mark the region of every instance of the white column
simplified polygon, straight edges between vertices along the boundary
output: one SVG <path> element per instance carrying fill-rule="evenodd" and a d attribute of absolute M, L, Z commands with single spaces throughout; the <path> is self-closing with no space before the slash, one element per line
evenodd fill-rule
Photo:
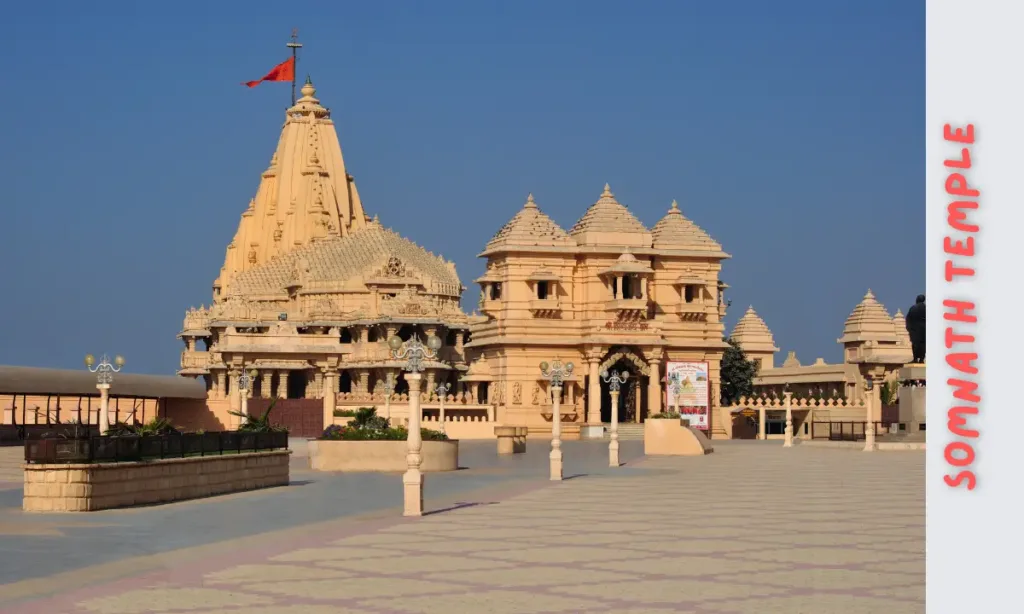
<path fill-rule="evenodd" d="M 334 382 L 336 375 L 335 371 L 328 370 L 324 372 L 323 381 L 323 428 L 325 429 L 334 423 L 334 414 L 336 399 L 334 392 Z"/>
<path fill-rule="evenodd" d="M 758 407 L 759 417 L 759 423 L 758 440 L 766 440 L 766 411 L 764 407 Z"/>
<path fill-rule="evenodd" d="M 784 392 L 785 400 L 786 417 L 785 430 L 785 436 L 784 447 L 793 447 L 793 434 L 792 411 L 791 403 L 792 393 L 788 391 Z"/>
<path fill-rule="evenodd" d="M 563 478 L 563 465 L 560 436 L 561 434 L 561 410 L 560 406 L 561 386 L 552 386 L 553 399 L 552 418 L 552 432 L 551 451 L 549 456 L 550 464 L 550 480 L 555 481 L 561 481 Z"/>
<path fill-rule="evenodd" d="M 880 388 L 877 381 L 872 378 L 872 388 L 868 392 L 865 399 L 867 423 L 865 429 L 865 443 L 864 452 L 870 452 L 875 451 L 877 447 L 875 439 L 875 431 L 874 427 L 875 415 L 875 409 L 880 403 Z"/>
<path fill-rule="evenodd" d="M 619 389 L 610 390 L 611 402 L 611 421 L 610 432 L 609 455 L 609 467 L 620 467 L 619 456 L 618 425 L 618 411 Z"/>
<path fill-rule="evenodd" d="M 420 468 L 422 442 L 420 429 L 421 419 L 420 399 L 421 373 L 410 372 L 405 376 L 409 386 L 409 417 L 407 447 L 407 470 L 403 477 L 404 495 L 404 516 L 422 516 L 424 507 L 423 502 L 423 476 Z"/>
<path fill-rule="evenodd" d="M 99 431 L 100 435 L 105 435 L 109 429 L 109 394 L 110 384 L 97 384 L 100 394 L 100 404 L 99 427 Z"/>

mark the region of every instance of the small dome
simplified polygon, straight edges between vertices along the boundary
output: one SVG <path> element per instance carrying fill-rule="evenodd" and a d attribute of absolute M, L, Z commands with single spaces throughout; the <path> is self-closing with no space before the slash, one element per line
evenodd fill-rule
<path fill-rule="evenodd" d="M 839 343 L 845 343 L 867 341 L 897 342 L 893 321 L 883 305 L 877 301 L 870 289 L 846 320 L 843 331 L 843 336 L 839 339 Z"/>
<path fill-rule="evenodd" d="M 750 305 L 747 310 L 737 323 L 730 336 L 733 341 L 737 343 L 744 352 L 775 352 L 779 350 L 775 345 L 772 333 L 764 321 Z"/>

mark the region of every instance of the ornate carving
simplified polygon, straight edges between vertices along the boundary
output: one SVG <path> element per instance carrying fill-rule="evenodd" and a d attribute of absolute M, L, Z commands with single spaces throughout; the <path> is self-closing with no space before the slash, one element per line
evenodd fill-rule
<path fill-rule="evenodd" d="M 615 321 L 607 321 L 605 324 L 605 328 L 610 330 L 646 331 L 649 326 L 646 321 L 638 320 L 617 320 Z"/>
<path fill-rule="evenodd" d="M 645 375 L 650 375 L 650 370 L 647 364 L 639 357 L 629 349 L 618 349 L 610 354 L 601 365 L 600 369 L 603 371 L 611 368 L 621 359 L 625 359 L 635 365 L 640 374 Z"/>
<path fill-rule="evenodd" d="M 539 384 L 534 384 L 531 401 L 533 406 L 541 405 L 543 396 L 541 388 Z"/>
<path fill-rule="evenodd" d="M 440 312 L 437 301 L 419 292 L 411 286 L 405 286 L 403 290 L 393 296 L 385 295 L 381 297 L 381 312 L 387 315 L 415 315 L 419 316 L 436 315 Z"/>
<path fill-rule="evenodd" d="M 393 256 L 388 259 L 388 260 L 383 270 L 383 277 L 396 278 L 405 277 L 407 273 L 406 265 L 398 258 Z"/>
<path fill-rule="evenodd" d="M 521 404 L 522 400 L 522 386 L 520 382 L 515 382 L 513 385 L 513 389 L 512 402 L 515 406 Z"/>

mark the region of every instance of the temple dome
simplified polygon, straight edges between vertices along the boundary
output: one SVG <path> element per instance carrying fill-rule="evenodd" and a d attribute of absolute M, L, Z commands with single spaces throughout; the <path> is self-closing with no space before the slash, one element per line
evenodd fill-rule
<path fill-rule="evenodd" d="M 906 328 L 906 320 L 904 315 L 899 308 L 893 318 L 893 326 L 899 345 L 909 348 L 912 346 L 910 335 Z"/>
<path fill-rule="evenodd" d="M 837 342 L 845 344 L 866 341 L 870 341 L 894 344 L 898 342 L 893 323 L 893 319 L 888 313 L 883 305 L 877 301 L 870 289 L 852 312 L 845 322 L 842 336 Z"/>
<path fill-rule="evenodd" d="M 702 229 L 682 214 L 676 201 L 674 199 L 668 212 L 651 230 L 654 249 L 679 249 L 718 252 L 722 250 L 721 245 L 713 239 Z"/>
<path fill-rule="evenodd" d="M 607 183 L 600 197 L 584 214 L 569 231 L 569 235 L 580 245 L 596 245 L 650 247 L 652 243 L 651 233 L 647 229 L 627 208 L 616 200 Z"/>
<path fill-rule="evenodd" d="M 775 345 L 773 335 L 762 318 L 756 312 L 750 305 L 747 310 L 737 323 L 729 337 L 739 345 L 744 352 L 761 353 L 768 352 L 773 353 L 779 350 Z"/>
<path fill-rule="evenodd" d="M 496 233 L 486 246 L 482 255 L 517 248 L 541 247 L 575 249 L 576 242 L 558 225 L 539 209 L 531 192 L 522 209 Z"/>
<path fill-rule="evenodd" d="M 426 294 L 460 297 L 463 288 L 453 264 L 389 229 L 382 227 L 376 219 L 367 226 L 344 237 L 334 237 L 322 240 L 292 251 L 238 275 L 233 288 L 234 293 L 251 296 L 285 295 L 289 289 L 299 287 L 309 290 L 344 292 L 366 292 L 366 284 L 423 287 Z"/>

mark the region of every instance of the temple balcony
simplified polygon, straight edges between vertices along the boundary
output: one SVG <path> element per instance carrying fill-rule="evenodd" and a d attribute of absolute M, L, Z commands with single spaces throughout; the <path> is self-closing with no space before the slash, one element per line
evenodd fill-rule
<path fill-rule="evenodd" d="M 646 318 L 649 308 L 650 303 L 648 298 L 620 298 L 607 301 L 605 305 L 605 311 L 613 312 L 621 316 L 626 316 L 626 315 Z"/>
<path fill-rule="evenodd" d="M 181 367 L 179 372 L 184 373 L 197 373 L 206 372 L 213 361 L 210 352 L 206 351 L 190 350 L 186 350 L 181 353 Z"/>
<path fill-rule="evenodd" d="M 677 304 L 676 312 L 682 321 L 707 321 L 707 306 L 700 302 L 695 302 L 689 303 L 683 302 Z"/>
<path fill-rule="evenodd" d="M 530 299 L 528 308 L 535 317 L 550 317 L 556 315 L 562 311 L 561 301 L 557 298 L 547 298 L 543 299 Z"/>
<path fill-rule="evenodd" d="M 496 314 L 502 309 L 502 301 L 499 299 L 484 299 L 479 302 L 479 308 L 481 312 L 488 314 Z"/>

